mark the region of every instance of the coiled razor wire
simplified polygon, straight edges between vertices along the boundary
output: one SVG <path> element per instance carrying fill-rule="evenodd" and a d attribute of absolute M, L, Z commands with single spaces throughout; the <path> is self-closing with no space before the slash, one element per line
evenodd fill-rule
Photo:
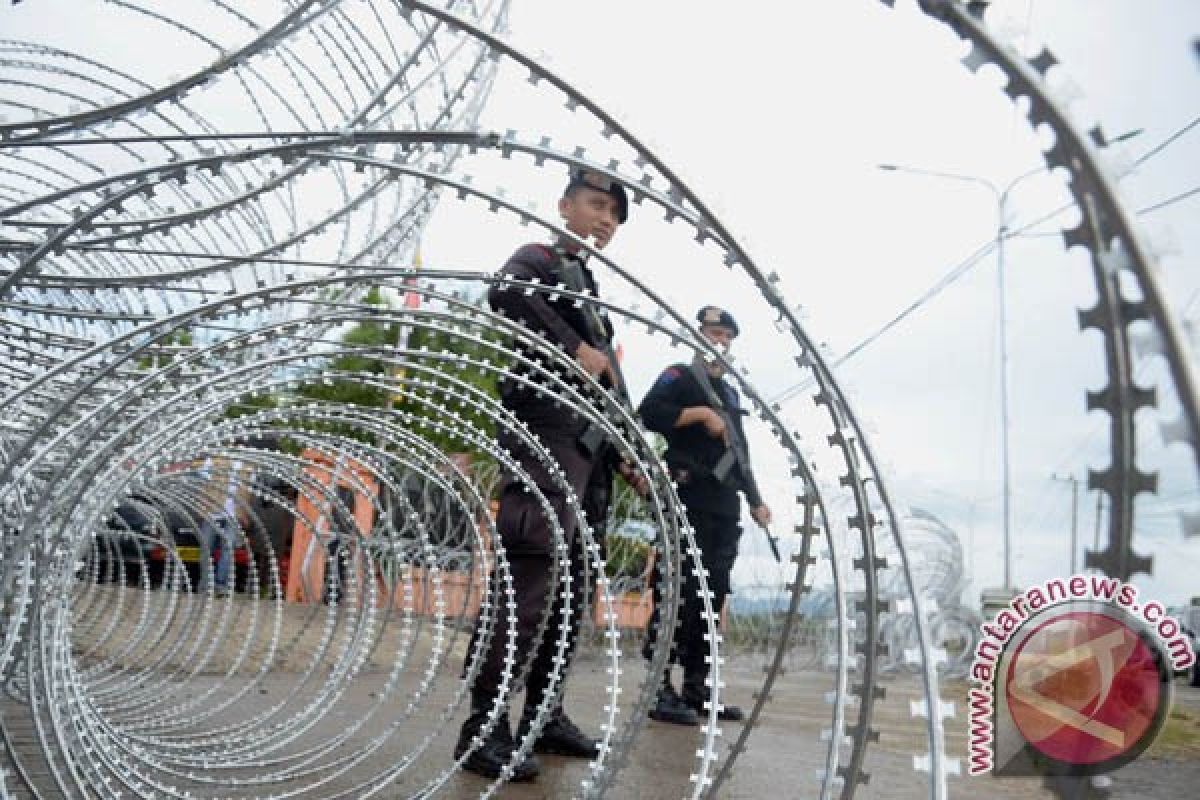
<path fill-rule="evenodd" d="M 596 798 L 619 786 L 669 654 L 662 635 L 646 667 L 624 647 L 617 606 L 635 584 L 609 575 L 603 546 L 538 436 L 498 404 L 488 385 L 514 378 L 605 429 L 621 456 L 649 478 L 649 497 L 637 508 L 664 584 L 662 630 L 674 627 L 684 554 L 697 548 L 673 484 L 637 422 L 558 348 L 479 303 L 490 287 L 600 304 L 621 332 L 643 331 L 688 358 L 720 359 L 787 466 L 761 478 L 794 499 L 777 514 L 790 522 L 787 609 L 765 632 L 765 676 L 738 735 L 717 720 L 739 623 L 721 631 L 704 575 L 698 575 L 711 645 L 712 702 L 679 794 L 716 796 L 763 722 L 805 628 L 818 644 L 829 706 L 822 736 L 796 745 L 816 752 L 818 783 L 798 793 L 851 798 L 868 778 L 867 757 L 889 698 L 880 678 L 903 662 L 915 670 L 919 687 L 909 705 L 925 742 L 910 755 L 929 797 L 943 798 L 958 762 L 946 754 L 944 723 L 955 711 L 937 692 L 961 569 L 954 551 L 916 543 L 858 420 L 772 271 L 763 271 L 689 187 L 603 109 L 503 39 L 508 3 L 292 2 L 253 14 L 217 0 L 170 12 L 132 2 L 111 3 L 104 13 L 171 41 L 197 67 L 179 79 L 136 75 L 46 44 L 0 41 L 7 96 L 0 140 L 3 427 L 0 437 L 3 635 L 3 792 L 33 797 L 308 797 L 431 796 L 461 784 L 449 752 L 484 647 L 503 636 L 511 653 L 487 733 L 519 691 L 532 654 L 515 652 L 513 580 L 488 507 L 502 472 L 523 483 L 550 521 L 557 545 L 552 577 L 563 594 L 591 594 L 597 617 L 581 655 L 604 664 L 603 698 L 592 718 L 603 744 L 574 793 Z M 1150 261 L 1103 168 L 1104 136 L 1080 132 L 1045 86 L 1053 57 L 1023 58 L 987 30 L 984 4 L 929 0 L 918 6 L 971 44 L 968 66 L 997 65 L 1011 97 L 1027 97 L 1030 122 L 1054 132 L 1046 164 L 1067 170 L 1082 220 L 1065 241 L 1091 253 L 1098 300 L 1080 322 L 1103 333 L 1109 384 L 1086 398 L 1110 417 L 1111 462 L 1088 477 L 1112 501 L 1108 545 L 1087 563 L 1124 579 L 1151 567 L 1132 547 L 1134 497 L 1155 487 L 1135 457 L 1136 412 L 1155 403 L 1155 392 L 1133 381 L 1132 325 L 1142 325 L 1141 350 L 1161 355 L 1180 414 L 1167 439 L 1196 447 L 1197 395 L 1191 363 Z M 761 319 L 775 318 L 776 379 L 811 380 L 818 414 L 800 419 L 763 399 L 752 374 L 710 347 L 647 263 L 621 263 L 581 242 L 601 280 L 603 300 L 495 276 L 492 267 L 417 269 L 415 243 L 439 200 L 527 226 L 535 239 L 572 237 L 517 190 L 583 166 L 627 185 L 640 223 L 664 229 L 661 262 L 686 259 L 698 276 L 755 290 Z M 198 533 L 213 510 L 214 473 L 239 474 L 236 593 L 222 596 Z M 478 115 L 497 76 L 525 78 L 538 131 L 479 132 Z M 572 586 L 567 541 L 544 490 L 565 494 L 589 563 L 588 586 Z M 510 432 L 558 485 L 541 488 L 497 442 L 496 431 Z M 471 789 L 490 796 L 531 747 L 550 710 L 547 699 L 504 776 Z M 562 687 L 570 614 L 565 610 L 551 687 Z M 369 326 L 406 335 L 370 344 L 345 334 Z M 480 186 L 474 170 L 509 172 L 503 188 Z M 388 401 L 366 404 L 322 391 L 331 386 Z M 803 426 L 815 426 L 829 447 L 802 447 Z M 371 292 L 416 302 L 363 303 Z M 485 634 L 467 645 L 476 609 Z M 1197 514 L 1183 520 L 1188 536 L 1200 531 Z"/>

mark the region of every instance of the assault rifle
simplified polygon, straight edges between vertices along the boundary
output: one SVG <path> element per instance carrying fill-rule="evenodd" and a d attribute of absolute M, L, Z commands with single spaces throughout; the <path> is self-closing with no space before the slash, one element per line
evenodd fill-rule
<path fill-rule="evenodd" d="M 691 362 L 691 372 L 704 393 L 708 403 L 723 421 L 726 433 L 726 449 L 711 470 L 713 477 L 720 483 L 735 489 L 756 485 L 751 467 L 748 447 L 724 400 L 716 391 L 702 357 L 698 356 Z M 762 528 L 777 564 L 782 561 L 775 538 L 764 524 Z"/>
<path fill-rule="evenodd" d="M 619 362 L 614 351 L 604 320 L 594 303 L 582 301 L 581 309 L 595 345 L 607 358 L 611 369 L 612 386 L 611 392 L 616 400 L 631 417 L 636 415 Z M 556 276 L 567 289 L 580 294 L 587 294 L 587 288 L 583 273 L 583 261 L 577 256 L 558 246 L 554 251 L 558 259 L 553 269 Z M 579 437 L 579 444 L 590 456 L 595 457 L 603 450 L 608 438 L 603 426 L 593 420 Z"/>

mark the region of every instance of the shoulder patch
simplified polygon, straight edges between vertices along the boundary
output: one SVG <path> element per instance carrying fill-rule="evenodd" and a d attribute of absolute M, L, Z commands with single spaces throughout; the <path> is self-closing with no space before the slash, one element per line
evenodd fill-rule
<path fill-rule="evenodd" d="M 553 250 L 546 245 L 538 243 L 531 243 L 523 246 L 518 252 L 527 254 L 530 259 L 540 264 L 546 264 L 555 262 L 556 257 Z"/>
<path fill-rule="evenodd" d="M 672 366 L 665 369 L 660 375 L 656 382 L 657 385 L 668 385 L 672 383 L 682 375 L 682 370 L 674 366 Z"/>

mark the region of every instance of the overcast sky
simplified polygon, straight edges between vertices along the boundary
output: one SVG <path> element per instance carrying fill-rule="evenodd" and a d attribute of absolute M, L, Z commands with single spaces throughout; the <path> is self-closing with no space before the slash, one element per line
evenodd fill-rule
<path fill-rule="evenodd" d="M 511 18 L 514 40 L 610 111 L 684 179 L 742 240 L 763 271 L 778 271 L 790 302 L 803 304 L 807 331 L 838 355 L 858 344 L 995 236 L 995 197 L 981 184 L 878 170 L 881 162 L 986 178 L 1000 187 L 1042 164 L 1036 135 L 1000 89 L 1000 75 L 990 68 L 974 76 L 957 62 L 964 49 L 947 30 L 900 0 L 895 11 L 874 0 L 701 2 L 612 0 L 601 4 L 514 0 Z M 872 429 L 874 447 L 892 466 L 900 500 L 929 509 L 962 533 L 973 578 L 969 601 L 1001 576 L 996 258 L 988 254 L 961 279 L 838 370 Z M 1088 259 L 1065 251 L 1056 237 L 1032 237 L 1008 243 L 1015 579 L 1023 586 L 1067 571 L 1070 489 L 1050 476 L 1077 475 L 1108 464 L 1105 418 L 1085 412 L 1083 393 L 1104 383 L 1096 335 L 1078 333 L 1074 311 L 1093 302 Z M 1156 147 L 1200 115 L 1200 65 L 1192 44 L 1200 34 L 1200 4 L 1190 0 L 1016 0 L 992 4 L 1023 43 L 1045 40 L 1065 67 L 1049 76 L 1078 120 L 1101 122 L 1110 136 L 1141 128 L 1124 150 L 1128 162 Z M 765 396 L 774 397 L 793 383 L 760 304 L 738 276 L 717 279 L 686 259 L 687 243 L 661 241 L 637 209 L 610 249 L 688 314 L 706 301 L 727 304 L 745 328 L 736 352 Z M 1173 604 L 1200 593 L 1200 538 L 1184 541 L 1172 513 L 1200 505 L 1190 451 L 1162 447 L 1153 415 L 1143 415 L 1143 467 L 1162 471 L 1160 496 L 1139 506 L 1138 548 L 1156 554 L 1155 577 L 1138 579 L 1144 591 Z M 5 36 L 56 42 L 132 69 L 152 80 L 195 68 L 152 40 L 128 49 L 129 29 L 49 17 L 37 2 L 5 9 Z M 493 270 L 531 233 L 514 223 L 446 199 L 424 238 L 425 265 Z M 1176 311 L 1197 316 L 1200 195 L 1141 217 Z M 1121 182 L 1131 209 L 1144 208 L 1200 185 L 1200 130 L 1191 130 L 1140 166 Z M 481 126 L 534 138 L 552 131 L 559 146 L 571 150 L 573 131 L 543 116 L 522 76 L 503 71 Z M 1033 175 L 1013 189 L 1007 215 L 1010 228 L 1030 222 L 1067 201 L 1060 176 Z M 657 340 L 626 333 L 626 366 L 634 394 L 639 396 L 672 355 Z M 495 181 L 552 205 L 561 178 L 509 164 L 493 165 Z M 764 482 L 785 524 L 790 489 L 777 475 L 781 456 L 756 432 Z M 769 575 L 762 538 L 749 534 L 736 575 L 743 585 Z M 1090 542 L 1094 496 L 1081 495 L 1080 532 Z M 786 407 L 801 420 L 812 414 L 809 395 L 801 392 Z M 1155 381 L 1162 372 L 1151 364 L 1138 374 Z"/>
<path fill-rule="evenodd" d="M 870 0 L 817 3 L 609 2 L 583 13 L 575 4 L 522 0 L 513 5 L 512 35 L 626 123 L 748 242 L 752 257 L 783 275 L 790 300 L 805 304 L 808 333 L 842 353 L 876 330 L 994 235 L 997 205 L 983 185 L 877 170 L 880 162 L 976 176 L 1001 186 L 1040 165 L 1039 140 L 1000 89 L 997 70 L 972 75 L 956 61 L 963 49 L 943 28 L 900 1 L 895 11 Z M 1001 577 L 996 260 L 990 254 L 957 283 L 846 364 L 839 372 L 875 426 L 875 446 L 894 466 L 902 499 L 929 508 L 960 531 L 971 552 L 972 598 Z M 1092 303 L 1089 261 L 1052 236 L 1009 241 L 1008 249 L 1015 581 L 1023 586 L 1068 570 L 1070 487 L 1050 479 L 1107 465 L 1106 420 L 1084 411 L 1084 391 L 1103 385 L 1096 336 L 1078 333 L 1074 311 Z M 1065 66 L 1050 78 L 1080 121 L 1100 121 L 1110 136 L 1143 129 L 1124 149 L 1131 162 L 1200 115 L 1200 68 L 1192 44 L 1200 34 L 1200 4 L 1186 0 L 1019 0 L 993 4 L 1027 42 L 1045 41 Z M 1156 554 L 1154 578 L 1139 578 L 1144 591 L 1174 603 L 1199 594 L 1200 538 L 1184 542 L 1172 510 L 1198 505 L 1196 476 L 1183 447 L 1164 452 L 1154 419 L 1145 415 L 1144 463 L 1163 468 L 1161 496 L 1139 506 L 1138 547 Z M 1197 316 L 1200 196 L 1141 217 L 1176 309 Z M 1192 130 L 1121 181 L 1130 207 L 1140 209 L 1200 185 L 1200 130 Z M 1033 220 L 1067 200 L 1061 178 L 1034 175 L 1013 188 L 1007 214 L 1011 228 Z M 537 120 L 515 118 L 500 89 L 484 117 L 498 128 L 534 129 Z M 763 571 L 761 541 L 748 536 L 740 577 L 747 582 Z M 659 364 L 634 349 L 628 357 L 632 383 L 645 387 Z M 748 333 L 738 349 L 769 385 L 771 353 L 755 352 Z M 1092 538 L 1094 495 L 1081 488 L 1080 538 Z M 427 238 L 427 251 L 435 249 L 436 224 Z M 677 264 L 682 297 L 687 269 Z"/>

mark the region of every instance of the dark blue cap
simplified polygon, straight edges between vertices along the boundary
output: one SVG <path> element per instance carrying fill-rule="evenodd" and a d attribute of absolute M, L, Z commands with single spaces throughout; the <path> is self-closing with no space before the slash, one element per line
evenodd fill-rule
<path fill-rule="evenodd" d="M 740 332 L 736 322 L 730 313 L 718 307 L 709 305 L 701 308 L 697 314 L 697 319 L 702 326 L 720 326 L 725 327 L 731 330 L 736 337 Z"/>
<path fill-rule="evenodd" d="M 628 217 L 628 198 L 624 186 L 618 181 L 602 173 L 593 170 L 581 169 L 576 169 L 571 172 L 569 183 L 564 190 L 564 196 L 569 195 L 574 189 L 584 187 L 608 193 L 617 201 L 618 223 L 624 223 Z"/>

